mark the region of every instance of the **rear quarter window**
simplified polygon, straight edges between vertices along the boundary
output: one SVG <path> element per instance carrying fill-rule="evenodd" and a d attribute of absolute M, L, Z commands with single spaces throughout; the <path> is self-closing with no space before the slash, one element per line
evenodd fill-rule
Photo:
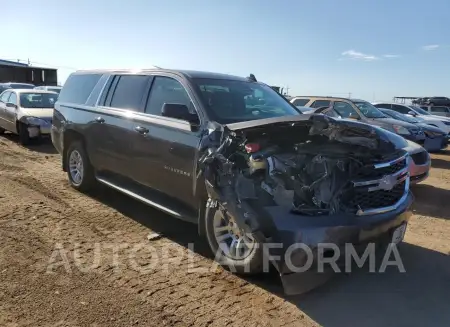
<path fill-rule="evenodd" d="M 331 102 L 330 100 L 317 100 L 313 102 L 311 106 L 312 108 L 329 107 Z"/>
<path fill-rule="evenodd" d="M 71 74 L 65 83 L 61 91 L 58 101 L 63 102 L 78 104 L 85 104 L 88 98 L 96 85 L 101 78 L 102 74 Z"/>
<path fill-rule="evenodd" d="M 311 100 L 309 99 L 296 99 L 291 103 L 295 106 L 304 106 Z"/>

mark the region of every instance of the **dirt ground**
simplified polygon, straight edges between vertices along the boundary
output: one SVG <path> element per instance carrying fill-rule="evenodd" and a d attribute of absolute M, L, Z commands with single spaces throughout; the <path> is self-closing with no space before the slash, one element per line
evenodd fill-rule
<path fill-rule="evenodd" d="M 283 295 L 277 276 L 267 275 L 251 279 L 243 279 L 221 269 L 210 269 L 212 261 L 204 241 L 197 236 L 196 227 L 170 217 L 109 189 L 102 188 L 90 195 L 80 194 L 69 187 L 65 175 L 60 168 L 59 156 L 49 142 L 25 148 L 17 144 L 17 137 L 6 135 L 0 138 L 0 326 L 204 326 L 387 326 L 450 326 L 450 151 L 433 154 L 431 175 L 427 181 L 412 188 L 416 197 L 413 213 L 400 254 L 407 273 L 400 273 L 395 269 L 388 269 L 385 274 L 367 272 L 362 269 L 350 274 L 339 274 L 320 288 L 300 296 L 287 297 Z M 155 267 L 144 266 L 157 257 L 162 258 Z M 147 235 L 152 232 L 161 233 L 162 237 L 148 240 Z M 145 245 L 151 245 L 155 251 L 146 250 Z"/>

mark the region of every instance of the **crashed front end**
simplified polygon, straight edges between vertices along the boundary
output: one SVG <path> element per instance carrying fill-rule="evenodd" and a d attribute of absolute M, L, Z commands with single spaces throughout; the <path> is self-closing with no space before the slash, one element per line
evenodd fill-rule
<path fill-rule="evenodd" d="M 238 123 L 225 126 L 211 126 L 209 136 L 204 139 L 202 144 L 205 154 L 200 161 L 210 201 L 232 216 L 242 230 L 254 236 L 260 244 L 277 243 L 280 247 L 270 248 L 267 254 L 280 274 L 287 294 L 298 293 L 312 288 L 314 284 L 306 272 L 301 274 L 307 285 L 298 286 L 299 275 L 291 270 L 286 261 L 285 253 L 292 244 L 304 244 L 312 250 L 317 261 L 317 247 L 322 243 L 332 243 L 342 247 L 349 243 L 357 245 L 388 238 L 396 227 L 407 224 L 412 197 L 409 188 L 409 156 L 402 148 L 404 144 L 401 138 L 372 126 L 351 121 L 338 120 L 322 115 L 301 115 Z M 308 259 L 302 248 L 292 253 L 288 263 L 303 266 Z M 323 275 L 319 276 L 317 280 L 323 280 Z"/>

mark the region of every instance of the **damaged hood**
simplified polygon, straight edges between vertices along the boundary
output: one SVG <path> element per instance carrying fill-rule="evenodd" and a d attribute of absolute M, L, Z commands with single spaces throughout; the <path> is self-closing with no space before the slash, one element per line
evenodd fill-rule
<path fill-rule="evenodd" d="M 225 127 L 232 131 L 245 131 L 255 129 L 267 128 L 268 130 L 274 127 L 285 127 L 289 126 L 293 128 L 301 126 L 311 126 L 311 134 L 317 134 L 326 135 L 332 138 L 335 130 L 348 130 L 372 139 L 378 142 L 377 148 L 385 147 L 390 147 L 392 151 L 403 149 L 408 146 L 404 138 L 396 134 L 375 126 L 348 119 L 335 119 L 326 115 L 314 114 L 301 114 L 303 115 L 286 116 L 249 121 L 229 124 Z"/>

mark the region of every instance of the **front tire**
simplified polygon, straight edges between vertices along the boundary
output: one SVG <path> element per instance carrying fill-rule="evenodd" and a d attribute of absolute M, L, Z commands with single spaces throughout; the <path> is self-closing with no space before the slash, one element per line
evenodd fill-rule
<path fill-rule="evenodd" d="M 25 124 L 21 123 L 20 123 L 18 127 L 19 127 L 19 132 L 18 130 L 20 144 L 24 145 L 28 145 L 30 142 L 30 138 L 27 126 Z"/>
<path fill-rule="evenodd" d="M 0 127 L 0 135 L 3 135 L 4 134 L 6 130 Z"/>
<path fill-rule="evenodd" d="M 205 226 L 207 239 L 211 250 L 215 256 L 215 258 L 223 267 L 239 274 L 250 275 L 261 273 L 263 270 L 263 248 L 256 240 L 254 235 L 244 233 L 236 224 L 233 218 L 223 210 L 215 207 L 208 206 L 205 213 Z"/>
<path fill-rule="evenodd" d="M 69 145 L 69 147 L 66 153 L 66 168 L 70 185 L 74 188 L 80 191 L 85 192 L 93 188 L 95 184 L 95 177 L 94 170 L 90 162 L 87 154 L 82 143 L 79 141 L 75 141 Z"/>

